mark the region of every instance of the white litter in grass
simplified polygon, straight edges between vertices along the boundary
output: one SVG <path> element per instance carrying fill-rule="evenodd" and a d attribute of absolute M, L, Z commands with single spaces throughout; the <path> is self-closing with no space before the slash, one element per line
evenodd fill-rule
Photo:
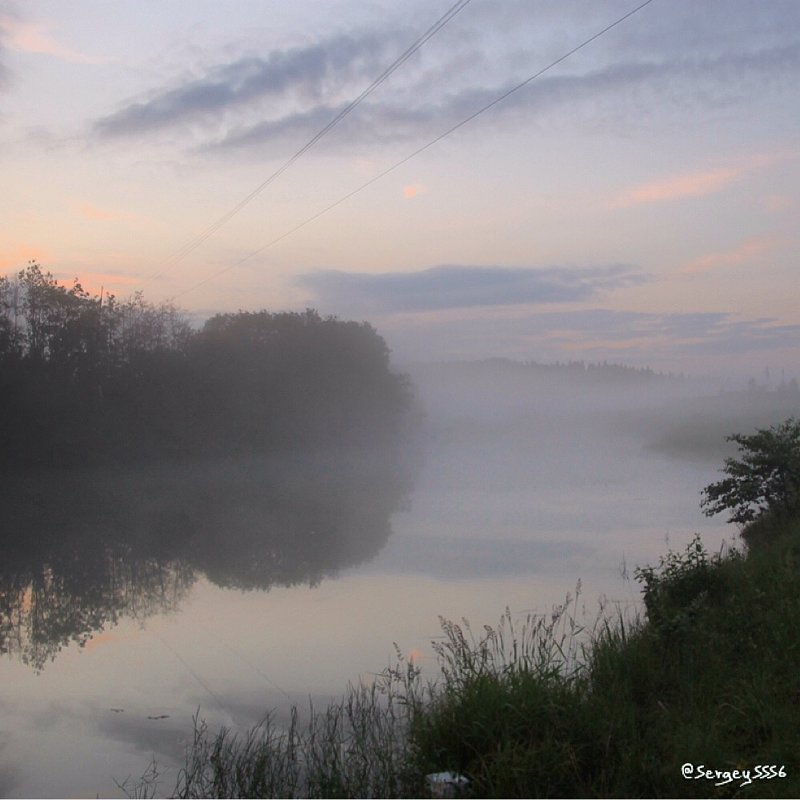
<path fill-rule="evenodd" d="M 464 776 L 456 772 L 445 771 L 426 775 L 426 782 L 429 793 L 432 798 L 453 798 L 457 797 L 465 790 L 470 781 Z"/>

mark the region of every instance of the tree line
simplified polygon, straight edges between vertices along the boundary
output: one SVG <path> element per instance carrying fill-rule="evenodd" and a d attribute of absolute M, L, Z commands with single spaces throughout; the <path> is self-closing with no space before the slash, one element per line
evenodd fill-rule
<path fill-rule="evenodd" d="M 0 467 L 67 466 L 274 451 L 288 448 L 351 445 L 384 445 L 398 441 L 412 400 L 407 378 L 391 371 L 387 344 L 369 324 L 343 321 L 310 310 L 300 313 L 241 312 L 214 316 L 198 329 L 171 303 L 152 304 L 140 292 L 122 302 L 112 295 L 91 295 L 77 280 L 68 288 L 34 261 L 14 276 L 0 278 Z"/>

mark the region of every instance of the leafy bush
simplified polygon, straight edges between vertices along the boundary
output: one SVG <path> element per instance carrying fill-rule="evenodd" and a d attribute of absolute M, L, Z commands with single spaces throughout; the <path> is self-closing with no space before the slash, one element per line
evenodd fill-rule
<path fill-rule="evenodd" d="M 683 553 L 670 552 L 660 558 L 658 566 L 648 566 L 636 568 L 635 579 L 643 585 L 644 602 L 650 624 L 657 633 L 668 635 L 677 634 L 690 626 L 696 613 L 719 584 L 719 573 L 702 544 L 699 534 L 696 534 Z"/>
<path fill-rule="evenodd" d="M 790 418 L 784 422 L 768 429 L 760 429 L 753 435 L 734 434 L 725 438 L 737 444 L 741 455 L 737 458 L 726 458 L 723 471 L 728 477 L 703 489 L 704 498 L 702 504 L 708 517 L 724 511 L 730 511 L 729 522 L 747 525 L 767 514 L 789 517 L 800 511 L 800 419 Z"/>

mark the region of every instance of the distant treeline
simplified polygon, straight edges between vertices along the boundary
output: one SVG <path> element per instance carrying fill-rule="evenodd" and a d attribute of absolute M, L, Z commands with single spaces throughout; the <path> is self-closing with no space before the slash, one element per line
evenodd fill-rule
<path fill-rule="evenodd" d="M 390 371 L 388 346 L 370 325 L 322 317 L 311 309 L 303 313 L 244 312 L 216 315 L 197 331 L 174 305 L 148 303 L 139 292 L 123 302 L 111 295 L 93 296 L 76 281 L 68 289 L 34 262 L 12 277 L 0 277 L 0 466 L 63 466 L 274 451 L 289 448 L 337 445 L 379 445 L 397 440 L 412 398 L 407 378 Z"/>
<path fill-rule="evenodd" d="M 561 375 L 572 375 L 580 377 L 585 377 L 592 382 L 607 382 L 613 384 L 640 382 L 683 380 L 684 376 L 657 372 L 647 367 L 635 367 L 604 361 L 600 363 L 588 363 L 581 360 L 564 362 L 558 361 L 546 364 L 533 361 L 529 361 L 518 363 L 520 368 L 531 374 L 539 374 L 543 375 L 557 373 Z M 512 364 L 517 363 L 502 359 L 490 359 L 494 362 Z"/>
<path fill-rule="evenodd" d="M 440 362 L 414 365 L 415 370 L 428 371 L 439 376 L 461 377 L 482 375 L 505 379 L 541 380 L 542 383 L 565 382 L 575 384 L 619 386 L 641 385 L 661 383 L 683 383 L 686 379 L 684 374 L 662 373 L 647 367 L 636 367 L 606 362 L 596 363 L 577 361 L 543 363 L 535 361 L 522 361 L 501 357 L 493 357 L 484 359 Z"/>

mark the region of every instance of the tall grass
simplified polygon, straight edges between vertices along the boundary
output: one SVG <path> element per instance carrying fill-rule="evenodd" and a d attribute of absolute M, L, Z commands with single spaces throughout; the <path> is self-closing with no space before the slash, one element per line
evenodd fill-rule
<path fill-rule="evenodd" d="M 288 723 L 281 724 L 270 714 L 258 725 L 242 733 L 225 727 L 213 732 L 204 720 L 195 715 L 193 741 L 186 750 L 185 763 L 179 774 L 171 797 L 260 797 L 386 797 L 423 796 L 424 778 L 413 766 L 409 728 L 414 708 L 423 706 L 425 690 L 416 667 L 399 659 L 397 665 L 379 675 L 373 681 L 350 686 L 341 698 L 320 710 L 309 703 L 306 722 L 300 723 L 298 706 L 291 706 Z M 156 797 L 160 792 L 158 765 L 152 765 L 139 781 L 128 781 L 119 785 L 130 797 Z"/>
<path fill-rule="evenodd" d="M 800 522 L 783 521 L 746 554 L 733 550 L 711 557 L 696 538 L 683 553 L 668 553 L 657 566 L 636 570 L 644 592 L 646 617 L 632 618 L 606 610 L 588 630 L 580 620 L 577 595 L 545 617 L 531 615 L 517 623 L 508 610 L 498 625 L 474 632 L 468 624 L 441 619 L 443 637 L 434 643 L 440 675 L 428 680 L 402 659 L 371 683 L 352 687 L 341 700 L 322 710 L 310 709 L 308 724 L 300 726 L 295 708 L 289 726 L 279 727 L 269 721 L 239 737 L 225 729 L 212 734 L 200 720 L 174 795 L 181 797 L 382 797 L 425 796 L 427 773 L 456 770 L 470 780 L 466 793 L 478 797 L 648 797 L 800 797 Z M 686 763 L 722 772 L 768 765 L 783 768 L 784 778 L 766 771 L 748 785 L 741 779 L 686 778 L 681 770 Z M 134 787 L 139 797 L 155 790 L 153 782 Z"/>

